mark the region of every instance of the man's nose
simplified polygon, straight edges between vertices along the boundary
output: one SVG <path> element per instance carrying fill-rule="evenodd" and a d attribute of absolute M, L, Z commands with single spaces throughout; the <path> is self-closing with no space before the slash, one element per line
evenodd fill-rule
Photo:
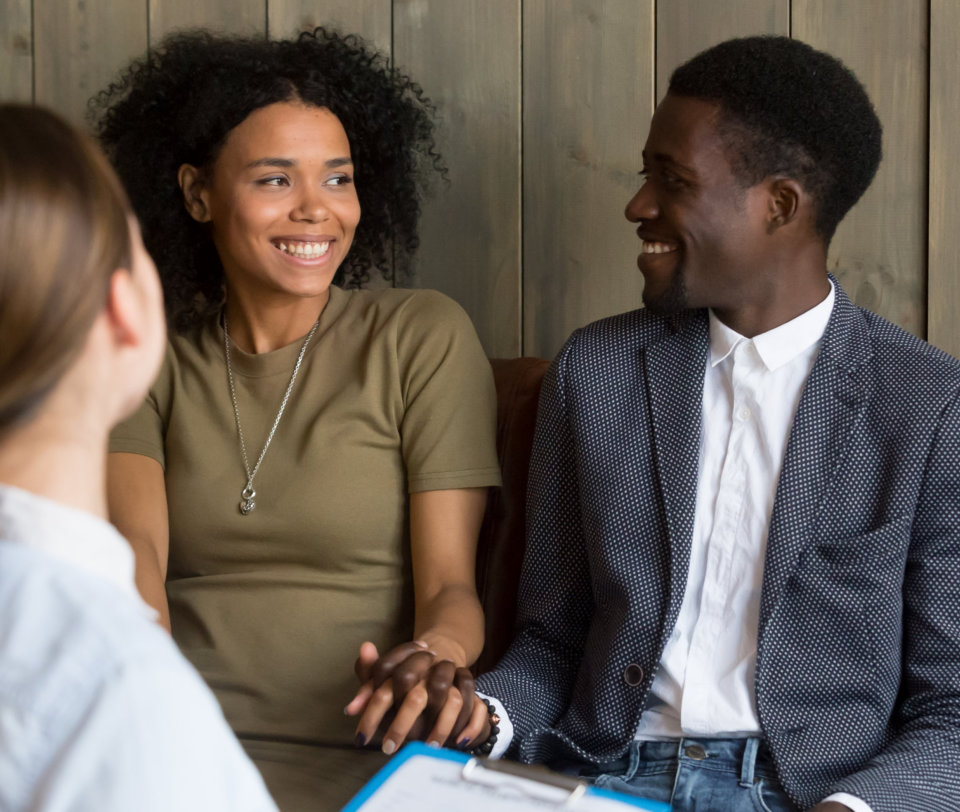
<path fill-rule="evenodd" d="M 628 221 L 636 223 L 642 220 L 651 220 L 659 216 L 659 210 L 655 197 L 649 183 L 645 181 L 628 203 L 625 210 L 625 216 Z"/>

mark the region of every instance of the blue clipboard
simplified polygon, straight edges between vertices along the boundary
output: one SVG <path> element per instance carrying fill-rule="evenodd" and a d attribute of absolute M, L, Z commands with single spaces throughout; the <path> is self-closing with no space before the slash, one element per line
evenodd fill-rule
<path fill-rule="evenodd" d="M 341 812 L 363 812 L 367 809 L 374 808 L 377 794 L 391 791 L 387 782 L 415 757 L 425 757 L 448 766 L 454 764 L 460 769 L 444 771 L 458 775 L 457 779 L 466 783 L 478 782 L 481 776 L 494 777 L 508 775 L 528 782 L 563 789 L 562 797 L 556 806 L 576 811 L 578 797 L 603 798 L 625 808 L 645 810 L 649 812 L 670 812 L 669 804 L 644 799 L 591 786 L 569 777 L 534 769 L 518 763 L 474 758 L 467 754 L 454 750 L 431 747 L 419 742 L 413 742 L 404 746 L 358 793 Z M 431 808 L 428 803 L 422 803 L 422 809 Z M 451 783 L 448 777 L 444 783 Z"/>

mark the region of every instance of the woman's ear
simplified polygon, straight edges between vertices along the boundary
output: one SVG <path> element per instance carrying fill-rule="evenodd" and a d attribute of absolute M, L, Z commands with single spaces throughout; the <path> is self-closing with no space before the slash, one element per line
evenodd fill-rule
<path fill-rule="evenodd" d="M 768 233 L 772 233 L 779 228 L 796 220 L 807 197 L 802 187 L 795 179 L 788 177 L 774 177 L 769 180 Z"/>
<path fill-rule="evenodd" d="M 201 170 L 189 164 L 182 164 L 178 170 L 177 179 L 183 195 L 185 207 L 192 218 L 198 222 L 203 223 L 211 221 L 207 199 L 207 193 L 206 184 Z"/>

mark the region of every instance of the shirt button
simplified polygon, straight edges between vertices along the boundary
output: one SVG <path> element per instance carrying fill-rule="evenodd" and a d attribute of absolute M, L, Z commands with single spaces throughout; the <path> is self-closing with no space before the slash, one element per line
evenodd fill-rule
<path fill-rule="evenodd" d="M 684 750 L 684 755 L 689 758 L 695 760 L 702 760 L 706 758 L 707 754 L 703 747 L 696 745 L 689 745 Z"/>
<path fill-rule="evenodd" d="M 642 682 L 644 673 L 642 668 L 638 665 L 632 663 L 626 667 L 623 673 L 623 677 L 626 684 L 632 687 L 638 686 Z"/>
<path fill-rule="evenodd" d="M 751 410 L 747 407 L 743 407 L 739 410 L 738 415 L 741 420 L 748 420 L 751 416 Z"/>

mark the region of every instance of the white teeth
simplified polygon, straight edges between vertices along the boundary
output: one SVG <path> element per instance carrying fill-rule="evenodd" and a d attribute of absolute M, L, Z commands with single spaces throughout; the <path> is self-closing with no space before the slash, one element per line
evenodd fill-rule
<path fill-rule="evenodd" d="M 279 242 L 277 245 L 280 250 L 292 256 L 304 258 L 309 258 L 320 257 L 326 254 L 329 249 L 330 241 L 324 241 L 322 242 L 311 243 L 303 242 L 289 243 Z"/>
<path fill-rule="evenodd" d="M 677 250 L 677 246 L 673 244 L 641 240 L 641 253 L 646 254 L 656 254 L 669 253 Z"/>

